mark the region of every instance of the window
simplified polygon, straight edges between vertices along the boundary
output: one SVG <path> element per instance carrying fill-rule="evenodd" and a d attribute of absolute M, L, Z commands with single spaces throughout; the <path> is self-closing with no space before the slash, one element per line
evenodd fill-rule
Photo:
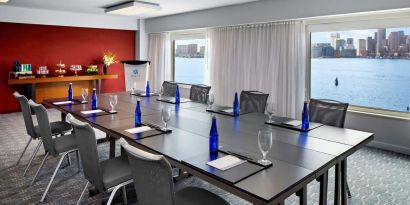
<path fill-rule="evenodd" d="M 205 63 L 206 41 L 204 35 L 186 35 L 184 36 L 177 36 L 173 41 L 173 49 L 174 81 L 181 83 L 190 84 L 205 84 Z"/>
<path fill-rule="evenodd" d="M 392 28 L 380 27 L 377 29 L 368 29 L 344 30 L 312 32 L 310 38 L 311 42 L 310 87 L 310 94 L 311 98 L 322 99 L 331 99 L 349 103 L 355 106 L 404 112 L 410 112 L 410 27 L 400 27 Z"/>

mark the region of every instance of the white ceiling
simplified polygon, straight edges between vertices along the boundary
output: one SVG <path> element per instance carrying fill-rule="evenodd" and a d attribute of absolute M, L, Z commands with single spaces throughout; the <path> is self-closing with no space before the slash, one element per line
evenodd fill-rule
<path fill-rule="evenodd" d="M 124 0 L 8 0 L 10 1 L 4 5 L 9 6 L 44 9 L 51 10 L 56 10 L 72 12 L 88 13 L 95 14 L 104 14 L 104 8 L 110 6 L 120 3 L 125 2 Z M 144 0 L 148 2 L 160 4 L 162 8 L 160 11 L 155 11 L 155 12 L 138 16 L 138 18 L 148 18 L 168 15 L 187 12 L 206 9 L 249 2 L 258 1 L 259 0 Z"/>

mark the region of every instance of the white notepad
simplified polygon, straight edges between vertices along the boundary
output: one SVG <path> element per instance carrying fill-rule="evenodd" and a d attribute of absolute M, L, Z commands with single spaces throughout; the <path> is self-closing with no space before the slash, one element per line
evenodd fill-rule
<path fill-rule="evenodd" d="M 63 101 L 59 102 L 55 102 L 52 104 L 56 105 L 60 105 L 71 104 L 74 102 L 70 101 Z"/>
<path fill-rule="evenodd" d="M 233 108 L 228 108 L 230 109 L 226 109 L 222 110 L 223 112 L 232 113 L 233 113 Z"/>
<path fill-rule="evenodd" d="M 100 109 L 95 109 L 97 110 L 93 110 L 81 111 L 82 114 L 87 114 L 85 115 L 89 114 L 92 114 L 102 112 L 104 111 Z"/>
<path fill-rule="evenodd" d="M 292 120 L 288 121 L 281 123 L 285 125 L 295 126 L 295 127 L 300 125 L 303 123 L 301 121 L 295 120 Z"/>
<path fill-rule="evenodd" d="M 143 126 L 134 128 L 128 129 L 127 129 L 124 131 L 131 133 L 131 134 L 135 134 L 144 132 L 152 130 L 152 128 L 148 126 Z"/>
<path fill-rule="evenodd" d="M 243 160 L 237 157 L 231 155 L 227 155 L 227 156 L 208 162 L 207 161 L 207 165 L 214 167 L 220 170 L 224 171 L 239 165 L 247 161 L 245 160 Z"/>

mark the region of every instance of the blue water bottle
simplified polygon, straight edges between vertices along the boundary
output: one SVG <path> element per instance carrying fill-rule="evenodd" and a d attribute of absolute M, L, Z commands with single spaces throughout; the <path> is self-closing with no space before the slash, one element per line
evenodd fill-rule
<path fill-rule="evenodd" d="M 135 127 L 138 127 L 142 125 L 141 113 L 140 102 L 138 99 L 137 104 L 135 110 L 135 117 L 134 115 L 135 123 Z"/>
<path fill-rule="evenodd" d="M 71 101 L 73 100 L 73 96 L 72 83 L 69 83 L 68 94 L 68 100 Z"/>
<path fill-rule="evenodd" d="M 209 149 L 210 153 L 217 153 L 218 151 L 218 135 L 216 122 L 216 118 L 214 116 L 212 119 L 212 123 L 210 132 L 209 145 Z"/>
<path fill-rule="evenodd" d="M 179 104 L 180 102 L 180 98 L 179 87 L 177 84 L 176 86 L 175 101 L 176 104 Z"/>
<path fill-rule="evenodd" d="M 304 103 L 302 115 L 302 129 L 303 131 L 307 131 L 309 128 L 309 118 L 308 103 L 305 101 Z"/>
<path fill-rule="evenodd" d="M 91 103 L 93 111 L 95 109 L 97 109 L 98 105 L 98 101 L 97 97 L 96 88 L 93 88 L 92 96 L 91 100 L 92 101 Z"/>
<path fill-rule="evenodd" d="M 235 95 L 233 105 L 233 115 L 235 116 L 239 116 L 239 102 L 237 92 L 235 92 Z"/>
<path fill-rule="evenodd" d="M 147 81 L 146 86 L 146 97 L 150 97 L 150 90 L 149 81 Z"/>

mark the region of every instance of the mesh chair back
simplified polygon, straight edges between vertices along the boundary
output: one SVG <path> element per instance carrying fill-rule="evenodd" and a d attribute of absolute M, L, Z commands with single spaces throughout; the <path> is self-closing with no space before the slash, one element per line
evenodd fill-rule
<path fill-rule="evenodd" d="M 258 91 L 242 91 L 240 97 L 240 107 L 241 111 L 246 112 L 255 112 L 264 113 L 267 100 L 270 94 L 266 94 Z"/>
<path fill-rule="evenodd" d="M 204 103 L 207 103 L 208 94 L 211 88 L 210 86 L 202 85 L 192 85 L 190 89 L 190 99 L 193 101 Z"/>
<path fill-rule="evenodd" d="M 47 111 L 43 105 L 30 101 L 29 104 L 34 111 L 37 118 L 40 136 L 41 136 L 44 146 L 45 151 L 51 153 L 49 154 L 55 155 L 57 154 L 54 145 L 54 141 L 52 138 L 52 134 L 50 124 L 48 117 Z"/>
<path fill-rule="evenodd" d="M 175 203 L 174 187 L 171 170 L 171 167 L 169 163 L 163 156 L 159 155 L 154 155 L 131 146 L 126 142 L 124 144 L 125 139 L 121 139 L 123 140 L 122 144 L 127 152 L 128 157 L 133 177 L 135 187 L 138 198 L 138 205 L 174 205 Z"/>
<path fill-rule="evenodd" d="M 95 133 L 92 127 L 88 124 L 75 119 L 70 113 L 67 117 L 68 121 L 72 124 L 75 132 L 74 132 L 81 158 L 81 161 L 85 178 L 92 184 L 101 192 L 103 192 L 104 188 L 102 180 L 101 170 L 98 155 Z"/>
<path fill-rule="evenodd" d="M 310 121 L 315 122 L 321 123 L 327 125 L 344 128 L 344 126 L 347 109 L 349 104 L 348 103 L 344 103 L 332 100 L 325 100 L 311 99 L 309 103 L 309 109 Z"/>
<path fill-rule="evenodd" d="M 26 129 L 28 135 L 35 139 L 36 138 L 38 138 L 35 133 L 33 121 L 32 117 L 32 113 L 28 100 L 25 96 L 19 94 L 19 93 L 16 92 L 13 94 L 18 101 L 19 101 L 22 112 L 25 125 Z"/>
<path fill-rule="evenodd" d="M 164 81 L 162 85 L 163 89 L 163 96 L 167 96 L 174 97 L 176 92 L 176 85 L 178 85 L 174 82 L 168 81 Z"/>

